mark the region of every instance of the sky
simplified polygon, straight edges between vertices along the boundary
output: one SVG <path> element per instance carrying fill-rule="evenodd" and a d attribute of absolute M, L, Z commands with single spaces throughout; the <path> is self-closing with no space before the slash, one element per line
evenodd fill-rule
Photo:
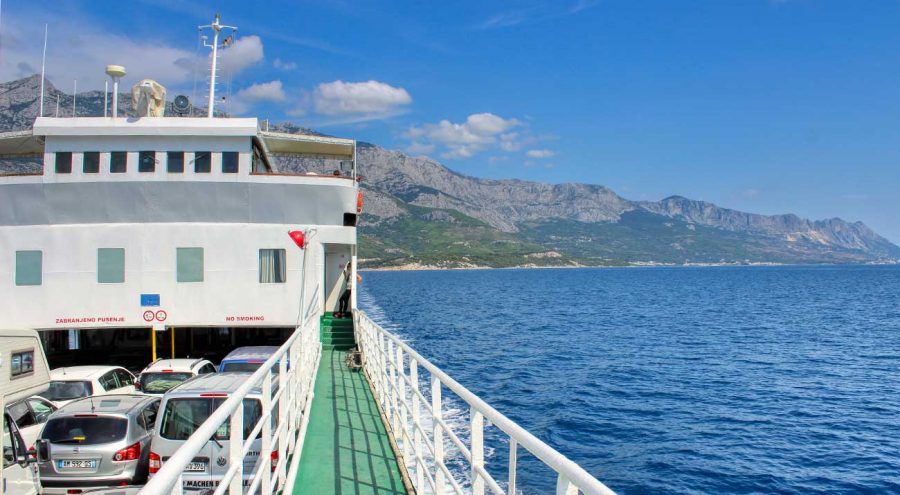
<path fill-rule="evenodd" d="M 603 184 L 630 200 L 657 200 L 676 194 L 741 210 L 766 214 L 795 213 L 805 218 L 861 221 L 900 245 L 900 2 L 894 0 L 624 0 L 396 2 L 342 1 L 204 1 L 6 0 L 0 8 L 0 79 L 9 80 L 39 72 L 44 25 L 48 23 L 47 77 L 63 91 L 103 89 L 106 63 L 126 66 L 125 88 L 144 78 L 154 78 L 167 87 L 170 95 L 185 94 L 201 104 L 206 100 L 209 50 L 199 46 L 198 25 L 209 24 L 218 12 L 224 24 L 239 26 L 234 42 L 221 53 L 220 108 L 233 114 L 291 121 L 327 133 L 430 157 L 459 172 L 478 177 Z"/>

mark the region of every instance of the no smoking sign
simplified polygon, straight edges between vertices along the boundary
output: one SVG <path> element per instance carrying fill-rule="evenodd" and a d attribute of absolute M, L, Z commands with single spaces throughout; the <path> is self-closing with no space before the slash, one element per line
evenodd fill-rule
<path fill-rule="evenodd" d="M 149 323 L 154 321 L 161 322 L 166 321 L 167 317 L 167 312 L 163 310 L 159 310 L 155 312 L 151 310 L 146 310 L 143 314 L 144 321 Z"/>

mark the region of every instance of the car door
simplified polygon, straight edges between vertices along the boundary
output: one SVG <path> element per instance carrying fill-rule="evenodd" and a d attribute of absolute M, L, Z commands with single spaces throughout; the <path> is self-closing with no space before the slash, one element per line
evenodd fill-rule
<path fill-rule="evenodd" d="M 32 466 L 22 464 L 18 462 L 23 456 L 27 456 L 27 448 L 9 414 L 4 414 L 2 437 L 3 473 L 3 479 L 2 494 L 32 495 L 37 493 L 39 488 L 36 474 Z"/>
<path fill-rule="evenodd" d="M 28 448 L 33 447 L 39 437 L 44 425 L 52 413 L 59 408 L 49 401 L 40 397 L 32 397 L 22 402 L 28 405 L 33 420 L 33 424 L 27 427 L 20 427 L 20 433 Z"/>
<path fill-rule="evenodd" d="M 147 474 L 149 459 L 150 446 L 159 408 L 160 400 L 158 399 L 151 402 L 144 407 L 137 419 L 137 423 L 143 430 L 142 434 L 139 440 L 141 444 L 141 458 L 137 474 L 137 478 L 144 479 Z"/>

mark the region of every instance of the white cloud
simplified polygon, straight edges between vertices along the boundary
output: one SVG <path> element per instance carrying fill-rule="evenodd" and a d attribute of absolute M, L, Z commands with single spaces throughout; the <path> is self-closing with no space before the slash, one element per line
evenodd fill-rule
<path fill-rule="evenodd" d="M 296 70 L 298 67 L 297 63 L 293 62 L 287 62 L 283 61 L 279 58 L 276 58 L 273 62 L 273 67 L 277 69 L 282 70 L 289 71 Z"/>
<path fill-rule="evenodd" d="M 553 157 L 556 153 L 554 151 L 547 149 L 533 149 L 526 152 L 528 157 L 540 159 L 549 158 Z"/>
<path fill-rule="evenodd" d="M 220 66 L 223 73 L 233 76 L 263 60 L 264 56 L 263 45 L 261 40 L 258 36 L 252 35 L 250 36 L 240 37 L 230 46 L 224 49 L 220 52 L 219 59 Z"/>
<path fill-rule="evenodd" d="M 517 119 L 506 119 L 491 113 L 479 113 L 468 116 L 465 122 L 455 123 L 445 120 L 408 129 L 406 136 L 413 140 L 442 146 L 446 149 L 442 156 L 446 158 L 468 158 L 498 143 L 498 137 L 501 149 L 507 150 L 514 145 L 517 134 L 505 132 L 522 124 Z"/>
<path fill-rule="evenodd" d="M 360 114 L 374 116 L 383 116 L 395 114 L 399 109 L 411 103 L 412 99 L 409 93 L 404 89 L 381 82 L 372 80 L 364 82 L 346 82 L 338 80 L 333 82 L 319 84 L 313 92 L 312 99 L 316 112 L 327 116 Z"/>
<path fill-rule="evenodd" d="M 262 83 L 256 83 L 239 91 L 236 95 L 240 98 L 250 102 L 269 101 L 277 102 L 286 100 L 286 96 L 281 80 L 273 80 L 273 81 Z"/>
<path fill-rule="evenodd" d="M 433 152 L 435 148 L 435 144 L 428 144 L 416 142 L 412 142 L 406 149 L 407 152 L 414 155 L 421 155 L 428 154 Z"/>
<path fill-rule="evenodd" d="M 511 152 L 513 151 L 517 151 L 522 147 L 522 143 L 519 139 L 519 133 L 512 132 L 510 133 L 505 133 L 500 135 L 500 141 L 499 145 L 502 150 Z"/>

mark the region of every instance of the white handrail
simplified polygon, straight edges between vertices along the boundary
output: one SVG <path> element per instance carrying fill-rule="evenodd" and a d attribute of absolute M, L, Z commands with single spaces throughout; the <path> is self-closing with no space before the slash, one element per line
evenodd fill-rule
<path fill-rule="evenodd" d="M 385 330 L 361 311 L 356 311 L 357 340 L 363 353 L 365 369 L 376 390 L 376 398 L 386 415 L 387 423 L 397 441 L 403 443 L 400 454 L 409 450 L 409 439 L 414 436 L 416 455 L 412 456 L 416 475 L 412 477 L 417 490 L 424 494 L 429 487 L 434 494 L 444 494 L 443 475 L 448 475 L 451 489 L 458 492 L 459 486 L 445 464 L 441 438 L 446 434 L 460 449 L 469 467 L 469 479 L 474 495 L 482 495 L 487 487 L 494 493 L 516 493 L 516 448 L 524 448 L 557 473 L 556 493 L 566 495 L 582 492 L 586 495 L 614 495 L 614 492 L 578 465 L 500 413 L 419 354 L 399 338 Z M 483 456 L 483 429 L 486 421 L 505 433 L 510 439 L 509 480 L 506 492 L 485 468 Z M 449 429 L 442 417 L 440 387 L 445 386 L 471 408 L 470 437 L 473 447 L 466 449 L 456 433 Z M 432 378 L 432 407 L 424 409 L 431 414 L 435 432 L 432 439 L 420 434 L 423 430 L 418 418 L 418 408 L 413 408 L 407 400 L 407 388 L 412 389 L 410 395 L 418 402 L 425 402 L 425 398 L 418 389 L 418 366 L 428 371 Z M 427 472 L 427 464 L 423 462 L 419 445 L 420 440 L 432 442 L 422 454 L 430 454 L 430 460 L 434 465 L 434 482 L 418 473 L 421 468 Z M 402 431 L 400 425 L 408 411 L 412 414 L 414 423 L 411 434 L 404 419 Z M 416 369 L 415 379 L 404 372 L 404 353 L 409 362 L 410 374 Z"/>
<path fill-rule="evenodd" d="M 294 428 L 298 414 L 303 414 L 303 421 L 307 421 L 310 402 L 307 397 L 312 391 L 320 348 L 317 328 L 303 326 L 296 329 L 286 342 L 211 414 L 149 480 L 138 495 L 182 494 L 182 472 L 226 420 L 230 422 L 229 455 L 231 465 L 215 492 L 219 494 L 227 490 L 232 495 L 242 494 L 243 459 L 251 448 L 257 432 L 262 432 L 264 437 L 259 459 L 253 471 L 255 484 L 270 485 L 274 490 L 284 486 L 286 477 L 285 468 L 288 455 L 296 451 L 298 429 Z M 263 410 L 260 418 L 251 429 L 253 433 L 245 440 L 243 422 L 243 400 L 255 387 L 263 388 Z M 270 465 L 269 453 L 274 449 L 273 443 L 277 441 L 278 461 L 274 474 L 269 475 Z M 277 372 L 278 390 L 272 395 L 273 372 Z M 273 414 L 277 410 L 278 425 L 270 427 Z"/>

